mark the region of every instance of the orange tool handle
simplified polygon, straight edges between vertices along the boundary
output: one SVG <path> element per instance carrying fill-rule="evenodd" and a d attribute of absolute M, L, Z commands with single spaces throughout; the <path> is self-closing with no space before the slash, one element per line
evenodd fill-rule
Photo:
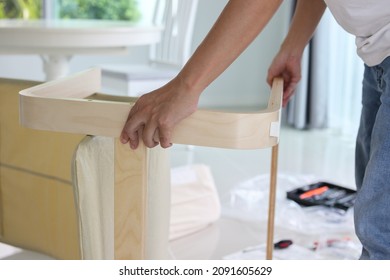
<path fill-rule="evenodd" d="M 327 191 L 330 188 L 327 186 L 323 186 L 318 188 L 310 190 L 304 193 L 299 196 L 300 199 L 305 199 L 311 197 L 315 195 L 319 195 Z"/>

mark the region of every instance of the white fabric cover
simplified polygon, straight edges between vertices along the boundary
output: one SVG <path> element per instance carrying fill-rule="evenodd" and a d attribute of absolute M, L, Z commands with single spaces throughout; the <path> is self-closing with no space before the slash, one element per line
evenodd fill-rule
<path fill-rule="evenodd" d="M 78 212 L 81 255 L 82 259 L 114 259 L 114 191 L 113 187 L 114 177 L 114 139 L 106 137 L 93 137 L 87 136 L 79 145 L 74 156 L 72 172 L 76 208 Z"/>
<path fill-rule="evenodd" d="M 154 176 L 153 172 L 148 172 L 149 181 L 148 196 L 148 205 L 146 247 L 148 259 L 163 259 L 168 257 L 167 252 L 168 232 L 170 241 L 198 231 L 219 219 L 221 211 L 220 201 L 209 166 L 202 165 L 192 165 L 171 169 L 171 193 L 169 189 L 169 167 L 166 150 L 157 148 L 149 150 L 148 156 L 149 167 L 157 168 L 160 175 Z M 88 136 L 79 144 L 74 156 L 72 172 L 76 207 L 78 212 L 80 244 L 82 259 L 114 259 L 114 191 L 113 187 L 114 177 L 114 139 L 106 137 L 96 137 Z"/>
<path fill-rule="evenodd" d="M 171 213 L 170 232 L 169 239 L 172 240 L 194 233 L 206 227 L 220 218 L 221 210 L 220 201 L 211 172 L 209 167 L 205 165 L 189 165 L 171 169 Z"/>
<path fill-rule="evenodd" d="M 79 145 L 74 156 L 72 177 L 79 222 L 79 231 L 82 259 L 114 259 L 114 138 L 87 136 Z M 146 259 L 168 259 L 168 246 L 170 199 L 170 179 L 168 155 L 167 150 L 158 147 L 153 149 L 149 149 L 146 156 L 147 165 L 145 169 L 145 175 L 148 182 L 147 191 L 147 205 L 145 246 L 146 250 Z"/>

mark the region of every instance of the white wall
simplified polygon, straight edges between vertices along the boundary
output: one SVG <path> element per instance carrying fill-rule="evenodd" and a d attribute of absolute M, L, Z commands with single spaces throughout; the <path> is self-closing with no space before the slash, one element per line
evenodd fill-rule
<path fill-rule="evenodd" d="M 265 80 L 266 78 L 268 67 L 277 51 L 279 50 L 279 46 L 287 32 L 290 18 L 291 1 L 283 1 L 285 2 L 265 29 L 240 57 L 203 93 L 200 102 L 200 106 L 225 107 L 239 107 L 244 106 L 257 107 L 266 104 L 269 92 L 269 88 Z M 194 35 L 194 47 L 200 43 L 228 1 L 224 0 L 211 1 L 205 0 L 200 0 L 196 23 L 196 32 Z"/>
<path fill-rule="evenodd" d="M 204 107 L 220 107 L 263 106 L 266 102 L 269 89 L 265 81 L 268 66 L 276 53 L 283 38 L 287 31 L 289 19 L 290 7 L 290 1 L 285 1 L 281 8 L 263 32 L 239 58 L 205 91 L 200 100 L 200 105 Z M 10 56 L 0 55 L 0 77 L 34 80 L 42 81 L 45 78 L 42 70 L 42 62 L 38 56 Z M 126 62 L 130 63 L 134 63 L 146 61 L 148 56 L 148 51 L 147 47 L 133 47 L 128 56 L 75 56 L 71 62 L 71 72 L 75 72 L 103 63 L 122 63 Z M 205 36 L 228 1 L 226 0 L 199 0 L 198 14 L 196 20 L 193 41 L 193 49 L 197 46 Z"/>

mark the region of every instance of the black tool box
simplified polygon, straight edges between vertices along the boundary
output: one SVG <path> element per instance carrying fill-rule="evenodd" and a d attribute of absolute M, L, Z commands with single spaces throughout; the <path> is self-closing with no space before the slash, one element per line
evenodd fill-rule
<path fill-rule="evenodd" d="M 356 192 L 357 191 L 340 186 L 327 182 L 318 182 L 315 183 L 299 187 L 293 190 L 287 192 L 287 198 L 292 200 L 303 206 L 316 206 L 320 205 L 328 207 L 335 208 L 347 211 L 351 207 L 353 207 L 356 197 Z"/>

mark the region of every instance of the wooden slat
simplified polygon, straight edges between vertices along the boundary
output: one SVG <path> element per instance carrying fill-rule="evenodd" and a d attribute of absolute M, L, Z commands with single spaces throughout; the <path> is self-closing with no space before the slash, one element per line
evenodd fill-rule
<path fill-rule="evenodd" d="M 115 259 L 145 259 L 146 214 L 147 204 L 146 206 L 147 177 L 146 179 L 147 152 L 146 147 L 142 145 L 135 151 L 130 149 L 116 140 L 115 143 L 115 164 L 114 205 L 114 215 L 115 219 L 114 224 L 114 253 Z"/>

